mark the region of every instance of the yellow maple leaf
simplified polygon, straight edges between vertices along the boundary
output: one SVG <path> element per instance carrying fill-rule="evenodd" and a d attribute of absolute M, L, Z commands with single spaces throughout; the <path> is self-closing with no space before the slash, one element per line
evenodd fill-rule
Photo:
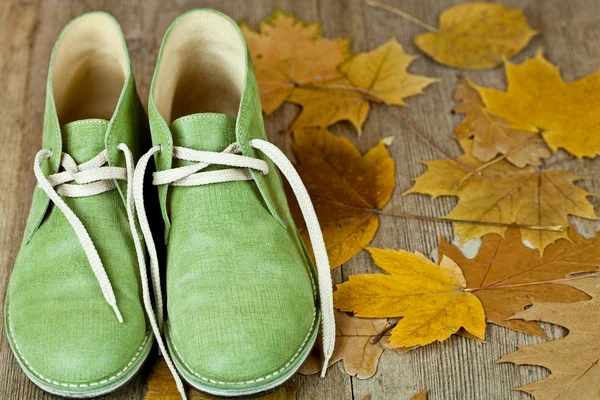
<path fill-rule="evenodd" d="M 240 24 L 243 33 L 253 60 L 260 93 L 263 110 L 267 115 L 274 111 L 289 95 L 295 86 L 312 84 L 334 79 L 340 75 L 336 68 L 350 55 L 349 44 L 349 39 L 333 40 L 323 38 L 319 23 L 308 23 L 300 20 L 292 14 L 285 13 L 276 9 L 271 15 L 261 22 L 259 33 L 245 23 Z"/>
<path fill-rule="evenodd" d="M 445 65 L 467 70 L 492 68 L 501 63 L 504 57 L 512 57 L 524 48 L 536 31 L 530 29 L 524 16 L 520 9 L 499 4 L 481 3 L 466 3 L 454 6 L 444 11 L 439 17 L 439 29 L 415 37 L 414 41 L 419 48 L 438 62 Z"/>
<path fill-rule="evenodd" d="M 568 215 L 572 215 L 595 220 L 594 208 L 587 198 L 589 193 L 574 184 L 581 177 L 566 171 L 537 171 L 534 167 L 517 168 L 504 159 L 487 166 L 480 176 L 470 173 L 451 160 L 424 161 L 427 171 L 415 179 L 415 185 L 404 194 L 416 193 L 427 194 L 433 197 L 444 196 L 459 196 L 458 205 L 446 216 L 449 218 L 469 221 L 536 226 L 568 226 Z M 561 238 L 569 239 L 567 230 L 555 231 L 521 228 L 521 237 L 542 252 L 549 245 Z M 464 223 L 455 223 L 455 229 L 462 242 L 494 232 L 503 235 L 507 227 Z M 483 164 L 472 156 L 472 140 L 462 140 L 461 144 L 465 152 L 458 160 L 473 168 L 480 168 Z"/>
<path fill-rule="evenodd" d="M 390 199 L 395 185 L 394 161 L 390 156 L 386 146 L 381 142 L 370 150 L 363 156 L 348 139 L 336 136 L 324 129 L 305 129 L 294 132 L 293 148 L 297 161 L 296 167 L 310 195 L 319 219 L 332 268 L 341 265 L 355 255 L 371 242 L 378 228 L 379 223 L 377 213 Z M 293 214 L 302 234 L 305 243 L 309 244 L 307 233 L 303 226 L 303 217 L 291 201 Z"/>
<path fill-rule="evenodd" d="M 301 113 L 292 125 L 291 130 L 295 130 L 307 127 L 321 127 L 325 128 L 338 121 L 345 120 L 349 121 L 357 130 L 361 135 L 361 128 L 368 115 L 370 107 L 369 102 L 365 95 L 351 89 L 354 88 L 346 78 L 340 78 L 327 84 L 296 88 L 289 97 L 288 101 L 302 106 L 303 109 Z M 349 89 L 335 89 L 344 87 Z"/>
<path fill-rule="evenodd" d="M 551 152 L 544 144 L 539 134 L 534 132 L 511 129 L 512 123 L 491 113 L 486 109 L 474 83 L 468 78 L 460 76 L 458 80 L 453 99 L 461 101 L 455 108 L 455 112 L 465 114 L 465 117 L 455 129 L 454 135 L 458 140 L 474 138 L 472 153 L 479 160 L 485 162 L 490 161 L 499 154 L 504 155 L 507 160 L 519 167 L 530 165 L 537 166 L 541 164 L 541 159 L 550 156 Z"/>
<path fill-rule="evenodd" d="M 334 294 L 334 306 L 342 311 L 350 311 L 361 317 L 377 318 L 392 317 L 403 317 L 391 332 L 390 347 L 410 347 L 445 340 L 458 331 L 461 327 L 478 338 L 484 338 L 486 324 L 483 307 L 475 295 L 466 291 L 466 282 L 461 270 L 452 260 L 445 256 L 438 266 L 419 252 L 413 253 L 402 250 L 376 249 L 368 248 L 375 263 L 390 274 L 367 274 L 350 276 L 349 281 L 337 286 L 338 290 Z"/>
<path fill-rule="evenodd" d="M 554 150 L 561 148 L 578 157 L 594 157 L 600 153 L 600 71 L 570 83 L 563 80 L 557 67 L 553 65 L 539 51 L 536 56 L 527 60 L 518 66 L 507 62 L 505 66 L 508 85 L 508 90 L 504 92 L 488 88 L 477 87 L 488 110 L 492 113 L 512 122 L 513 128 L 535 132 L 540 132 L 545 141 Z"/>
<path fill-rule="evenodd" d="M 302 106 L 303 110 L 292 126 L 292 130 L 304 127 L 326 127 L 339 121 L 346 120 L 352 123 L 360 135 L 362 126 L 367 117 L 370 108 L 369 101 L 382 102 L 393 105 L 405 105 L 404 98 L 422 93 L 423 89 L 440 79 L 410 74 L 406 70 L 416 57 L 406 54 L 401 46 L 394 38 L 371 52 L 360 53 L 351 58 L 339 67 L 343 77 L 325 83 L 296 88 L 287 100 Z"/>

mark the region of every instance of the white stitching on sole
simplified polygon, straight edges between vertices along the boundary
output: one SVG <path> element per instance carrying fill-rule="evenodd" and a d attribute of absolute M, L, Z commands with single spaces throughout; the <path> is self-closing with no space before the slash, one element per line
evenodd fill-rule
<path fill-rule="evenodd" d="M 136 360 L 140 354 L 149 337 L 149 333 L 147 333 L 142 343 L 134 356 L 128 364 L 119 372 L 109 378 L 99 381 L 86 384 L 70 384 L 58 382 L 45 377 L 34 369 L 24 356 L 16 340 L 11 324 L 9 322 L 9 331 L 16 349 L 19 355 L 24 362 L 34 374 L 46 382 L 59 386 L 74 388 L 81 388 L 100 385 L 106 383 L 115 379 L 127 371 Z M 10 306 L 8 307 L 8 320 L 10 320 Z"/>
<path fill-rule="evenodd" d="M 203 376 L 195 372 L 184 359 L 178 349 L 173 340 L 170 341 L 179 358 L 191 373 L 202 380 L 213 384 L 224 385 L 243 385 L 260 382 L 271 378 L 285 371 L 298 357 L 302 351 L 306 343 L 313 332 L 313 330 L 317 315 L 316 308 L 313 312 L 313 316 L 311 324 L 307 334 L 299 347 L 298 351 L 294 355 L 282 368 L 263 377 L 256 378 L 252 380 L 240 382 L 229 382 L 217 381 Z M 315 282 L 310 269 L 306 269 L 310 279 L 314 298 L 317 299 Z"/>
<path fill-rule="evenodd" d="M 204 381 L 215 384 L 224 385 L 242 385 L 260 382 L 264 380 L 269 379 L 283 372 L 290 365 L 296 360 L 302 351 L 306 343 L 313 332 L 313 328 L 316 320 L 316 311 L 313 312 L 313 317 L 309 331 L 298 350 L 294 355 L 283 367 L 276 371 L 263 377 L 260 377 L 252 380 L 240 382 L 229 382 L 217 381 L 203 376 L 195 372 L 186 362 L 183 358 L 173 340 L 170 341 L 178 356 L 183 363 L 188 369 L 192 373 L 196 376 Z"/>

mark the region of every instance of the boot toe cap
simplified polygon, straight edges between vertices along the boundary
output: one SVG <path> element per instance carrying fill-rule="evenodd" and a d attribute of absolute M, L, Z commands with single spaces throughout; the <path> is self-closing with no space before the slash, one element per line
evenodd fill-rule
<path fill-rule="evenodd" d="M 151 348 L 152 338 L 146 330 L 143 313 L 125 314 L 125 323 L 119 323 L 111 309 L 101 302 L 91 309 L 85 305 L 86 310 L 81 309 L 82 304 L 74 305 L 70 311 L 57 314 L 56 310 L 49 309 L 52 305 L 41 303 L 33 307 L 16 299 L 13 305 L 7 301 L 5 316 L 5 324 L 10 344 L 18 361 L 31 380 L 46 391 L 63 396 L 87 395 L 91 393 L 99 394 L 112 390 L 129 380 L 141 366 Z"/>
<path fill-rule="evenodd" d="M 166 332 L 167 340 L 179 370 L 188 382 L 200 390 L 215 395 L 253 395 L 269 389 L 281 383 L 300 366 L 314 343 L 319 323 L 319 314 L 314 305 L 314 299 L 304 293 L 297 293 L 287 287 L 278 288 L 271 285 L 262 295 L 252 299 L 222 288 L 221 301 L 206 303 L 207 297 L 200 295 L 190 295 L 186 302 L 188 306 L 178 311 L 181 318 L 170 315 Z"/>

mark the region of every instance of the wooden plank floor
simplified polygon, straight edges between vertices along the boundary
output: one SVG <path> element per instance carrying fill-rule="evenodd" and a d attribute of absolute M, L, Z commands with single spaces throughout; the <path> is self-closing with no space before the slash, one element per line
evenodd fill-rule
<path fill-rule="evenodd" d="M 159 45 L 167 26 L 182 12 L 199 7 L 217 8 L 237 20 L 245 19 L 255 26 L 276 7 L 293 12 L 305 20 L 320 19 L 326 37 L 352 37 L 354 51 L 370 50 L 394 37 L 412 54 L 421 54 L 410 40 L 423 29 L 386 12 L 368 7 L 360 0 L 139 0 L 133 1 L 109 0 L 31 1 L 1 0 L 0 5 L 0 247 L 0 303 L 2 307 L 11 270 L 20 245 L 34 184 L 31 162 L 41 143 L 45 85 L 49 56 L 57 35 L 66 22 L 85 11 L 104 10 L 113 14 L 120 22 L 126 35 L 140 94 L 145 103 Z M 388 350 L 382 357 L 378 372 L 371 380 L 359 380 L 346 375 L 341 364 L 332 367 L 325 379 L 297 376 L 298 399 L 362 399 L 370 393 L 374 400 L 409 399 L 427 385 L 432 400 L 484 400 L 527 399 L 527 395 L 512 390 L 516 387 L 545 377 L 548 373 L 542 368 L 494 364 L 502 355 L 515 350 L 517 345 L 536 343 L 541 340 L 494 326 L 489 326 L 486 345 L 458 337 L 402 355 Z M 515 61 L 534 55 L 540 47 L 552 62 L 560 66 L 565 78 L 571 80 L 592 73 L 600 67 L 600 0 L 526 0 L 505 0 L 505 4 L 522 7 L 531 26 L 541 32 Z M 347 125 L 335 126 L 335 133 L 349 137 L 363 152 L 375 144 L 379 138 L 392 135 L 397 138 L 389 149 L 396 160 L 397 189 L 386 210 L 440 216 L 451 210 L 455 203 L 452 199 L 431 200 L 423 196 L 402 197 L 401 193 L 410 187 L 412 180 L 425 169 L 418 161 L 442 158 L 384 107 L 375 106 L 359 139 Z M 412 65 L 411 72 L 443 78 L 441 82 L 426 89 L 425 94 L 409 99 L 406 112 L 450 153 L 459 155 L 459 147 L 450 137 L 460 117 L 452 114 L 452 95 L 458 71 L 440 66 L 423 56 Z M 382 217 L 380 229 L 372 245 L 378 247 L 401 248 L 430 254 L 437 246 L 440 235 L 452 239 L 452 227 L 446 224 Z M 0 399 L 52 399 L 27 380 L 11 353 L 3 327 L 0 321 Z M 437 14 L 458 1 L 448 0 L 387 0 L 392 4 L 433 25 L 437 25 Z M 289 152 L 290 140 L 284 133 L 299 110 L 294 105 L 284 105 L 265 121 L 270 140 Z M 559 166 L 591 178 L 581 184 L 590 192 L 599 194 L 600 161 L 570 159 Z M 376 271 L 374 265 L 364 252 L 334 272 L 334 280 L 338 283 L 352 274 Z M 149 371 L 146 367 L 130 385 L 105 398 L 116 399 L 143 399 Z M 504 86 L 503 70 L 466 73 L 478 83 L 496 87 Z M 553 338 L 562 335 L 560 328 L 547 327 Z M 552 160 L 567 158 L 561 151 Z"/>

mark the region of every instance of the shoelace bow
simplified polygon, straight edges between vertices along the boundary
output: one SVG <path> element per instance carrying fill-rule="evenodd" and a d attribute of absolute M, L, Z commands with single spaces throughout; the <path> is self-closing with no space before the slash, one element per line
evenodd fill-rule
<path fill-rule="evenodd" d="M 80 220 L 60 196 L 71 197 L 83 197 L 95 195 L 116 189 L 115 180 L 127 180 L 127 187 L 131 186 L 133 175 L 133 157 L 131 152 L 125 144 L 119 144 L 118 149 L 124 153 L 126 157 L 128 168 L 107 166 L 107 151 L 103 151 L 89 161 L 78 165 L 68 153 L 62 153 L 60 164 L 65 170 L 48 176 L 44 175 L 41 167 L 41 163 L 52 156 L 52 150 L 42 149 L 36 154 L 34 164 L 34 173 L 38 182 L 38 186 L 47 194 L 50 199 L 62 212 L 74 230 L 81 244 L 106 301 L 113 309 L 118 319 L 122 324 L 123 318 L 117 304 L 113 289 L 94 244 L 83 224 Z M 128 207 L 127 212 L 130 225 L 135 227 L 135 219 L 132 208 Z M 75 185 L 68 182 L 75 182 Z"/>
<path fill-rule="evenodd" d="M 157 324 L 150 298 L 144 252 L 138 233 L 135 218 L 135 192 L 137 188 L 143 207 L 143 171 L 140 182 L 135 181 L 135 169 L 133 155 L 125 144 L 119 143 L 117 148 L 125 154 L 126 168 L 106 166 L 107 162 L 107 151 L 103 151 L 90 160 L 80 165 L 76 163 L 70 155 L 62 152 L 61 163 L 64 171 L 45 177 L 41 168 L 42 161 L 50 157 L 52 152 L 46 149 L 40 150 L 36 155 L 34 165 L 34 173 L 40 187 L 63 213 L 73 228 L 89 261 L 105 299 L 115 312 L 120 323 L 124 322 L 116 302 L 116 298 L 110 282 L 93 242 L 83 224 L 60 196 L 71 197 L 81 197 L 99 194 L 116 189 L 115 179 L 127 180 L 126 207 L 128 220 L 132 234 L 140 271 L 144 306 L 161 351 L 168 363 L 171 371 L 175 371 L 162 340 L 160 328 Z M 156 293 L 160 294 L 160 283 L 158 277 L 158 267 L 155 247 L 152 241 L 149 251 L 153 260 L 152 279 L 155 286 Z M 181 381 L 177 375 L 175 379 L 179 390 L 185 400 L 185 392 Z M 156 300 L 162 322 L 162 297 L 158 296 Z M 151 238 L 146 218 L 144 236 Z M 75 181 L 77 185 L 67 183 Z"/>
<path fill-rule="evenodd" d="M 320 226 L 312 203 L 302 180 L 289 160 L 276 146 L 264 140 L 252 139 L 249 145 L 265 154 L 279 169 L 287 179 L 297 199 L 306 224 L 315 257 L 318 274 L 322 323 L 322 333 L 324 362 L 321 376 L 324 376 L 335 345 L 335 323 L 333 310 L 332 287 L 329 262 Z M 265 161 L 241 155 L 238 143 L 233 143 L 222 152 L 201 151 L 175 146 L 173 150 L 173 158 L 197 163 L 154 173 L 153 185 L 169 184 L 175 186 L 195 186 L 222 182 L 252 180 L 251 170 L 256 170 L 265 175 L 269 173 L 268 165 Z M 159 278 L 159 271 L 156 250 L 146 215 L 143 198 L 143 184 L 145 171 L 150 158 L 156 153 L 161 151 L 161 146 L 155 146 L 140 158 L 135 170 L 134 181 L 135 204 L 141 229 L 145 239 L 150 257 L 150 265 L 156 302 L 156 320 L 148 301 L 147 311 L 160 349 L 181 393 L 182 398 L 186 398 L 185 389 L 162 340 L 161 331 L 163 316 L 162 294 Z M 201 171 L 212 164 L 235 167 L 213 171 Z M 144 291 L 144 299 L 149 298 L 148 285 L 142 277 L 142 284 Z M 139 263 L 145 263 L 142 256 Z"/>
<path fill-rule="evenodd" d="M 132 153 L 125 144 L 121 143 L 116 147 L 125 154 L 126 168 L 108 166 L 106 149 L 92 159 L 79 165 L 66 153 L 62 154 L 61 165 L 65 170 L 45 177 L 41 168 L 42 161 L 51 157 L 52 152 L 46 149 L 38 151 L 35 158 L 34 171 L 39 186 L 63 213 L 73 228 L 85 252 L 106 301 L 113 309 L 119 321 L 123 322 L 111 284 L 93 242 L 83 224 L 60 196 L 71 197 L 82 197 L 95 195 L 116 189 L 115 179 L 127 181 L 126 208 L 140 270 L 144 306 L 159 347 L 172 374 L 182 398 L 187 399 L 185 389 L 172 361 L 162 338 L 163 308 L 158 257 L 145 211 L 143 193 L 144 176 L 150 158 L 162 148 L 156 145 L 142 156 L 135 167 Z M 335 345 L 335 323 L 333 310 L 332 287 L 328 257 L 319 223 L 308 193 L 295 169 L 283 152 L 267 141 L 255 139 L 250 142 L 252 147 L 261 151 L 277 166 L 287 179 L 297 199 L 307 227 L 317 265 L 322 319 L 322 333 L 324 362 L 321 376 L 324 376 Z M 173 150 L 173 158 L 197 163 L 154 173 L 153 185 L 194 186 L 222 182 L 252 180 L 251 169 L 268 174 L 268 165 L 265 161 L 241 155 L 238 143 L 233 143 L 221 153 L 195 150 L 176 146 Z M 135 210 L 148 249 L 152 284 L 155 295 L 156 313 L 153 309 L 146 270 L 145 254 L 138 233 L 134 214 Z M 235 167 L 214 171 L 201 171 L 211 164 Z M 75 181 L 76 185 L 68 183 Z"/>

